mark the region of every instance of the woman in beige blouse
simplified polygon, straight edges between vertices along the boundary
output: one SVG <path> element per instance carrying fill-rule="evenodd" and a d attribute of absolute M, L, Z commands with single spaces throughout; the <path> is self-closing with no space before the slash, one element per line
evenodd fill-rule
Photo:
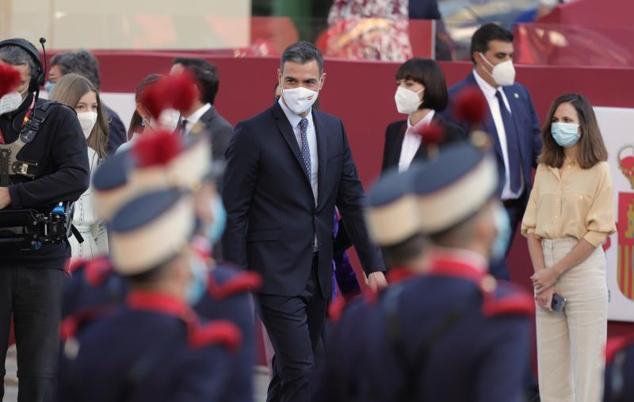
<path fill-rule="evenodd" d="M 603 352 L 607 335 L 607 303 L 606 262 L 602 246 L 608 235 L 615 231 L 612 203 L 612 185 L 606 150 L 592 107 L 584 96 L 576 94 L 565 94 L 554 101 L 542 132 L 543 144 L 534 184 L 522 224 L 522 234 L 527 237 L 529 250 L 535 273 L 531 277 L 535 289 L 536 301 L 539 306 L 536 317 L 540 397 L 543 402 L 598 402 L 601 397 L 604 361 Z M 551 304 L 555 292 L 568 300 L 562 312 L 552 311 Z"/>

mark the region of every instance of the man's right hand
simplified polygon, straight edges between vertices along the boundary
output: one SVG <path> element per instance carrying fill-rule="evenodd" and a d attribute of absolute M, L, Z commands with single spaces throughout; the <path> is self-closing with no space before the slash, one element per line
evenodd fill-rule
<path fill-rule="evenodd" d="M 387 281 L 383 272 L 379 271 L 369 273 L 368 277 L 367 284 L 372 291 L 376 292 L 381 289 L 386 288 L 388 285 Z"/>

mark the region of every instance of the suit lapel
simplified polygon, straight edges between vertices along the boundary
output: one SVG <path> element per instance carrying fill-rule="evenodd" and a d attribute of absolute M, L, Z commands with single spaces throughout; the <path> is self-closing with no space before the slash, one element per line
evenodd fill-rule
<path fill-rule="evenodd" d="M 312 111 L 313 118 L 313 122 L 315 126 L 317 145 L 318 167 L 318 190 L 317 205 L 319 206 L 322 201 L 321 193 L 323 193 L 326 167 L 327 161 L 327 130 L 322 121 L 318 112 Z"/>
<path fill-rule="evenodd" d="M 491 110 L 488 101 L 485 97 L 485 101 L 487 108 L 487 115 L 483 123 L 483 127 L 484 131 L 488 134 L 494 144 L 494 148 L 496 152 L 498 157 L 503 161 L 503 155 L 496 127 L 493 119 Z M 467 82 L 480 90 L 480 88 L 475 78 L 473 71 L 472 71 L 467 78 Z"/>
<path fill-rule="evenodd" d="M 299 146 L 297 140 L 289 122 L 280 106 L 276 102 L 273 107 L 272 111 L 276 121 L 277 127 L 290 149 L 294 157 L 297 162 L 300 169 L 309 184 L 310 184 L 309 180 L 306 176 L 301 157 Z"/>
<path fill-rule="evenodd" d="M 404 124 L 399 127 L 399 130 L 395 139 L 396 139 L 393 150 L 392 155 L 393 160 L 392 166 L 398 166 L 402 149 L 402 146 L 407 128 L 407 121 L 405 121 Z"/>

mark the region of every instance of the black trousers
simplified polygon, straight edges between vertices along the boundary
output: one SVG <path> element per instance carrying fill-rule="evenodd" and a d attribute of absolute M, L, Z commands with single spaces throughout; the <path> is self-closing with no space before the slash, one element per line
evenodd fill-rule
<path fill-rule="evenodd" d="M 261 294 L 257 296 L 260 316 L 266 328 L 275 352 L 273 360 L 273 376 L 269 385 L 267 401 L 272 402 L 309 402 L 314 391 L 311 387 L 313 377 L 323 345 L 322 340 L 322 330 L 325 320 L 328 302 L 321 294 L 318 279 L 318 271 L 317 256 L 315 255 L 312 266 L 311 275 L 302 294 L 292 297 Z"/>
<path fill-rule="evenodd" d="M 53 400 L 53 396 L 58 362 L 59 336 L 64 277 L 65 275 L 61 267 L 52 267 L 48 269 L 11 266 L 0 268 L 0 357 L 2 364 L 2 378 L 5 374 L 5 362 L 11 321 L 13 317 L 17 351 L 19 387 L 18 394 L 18 402 L 41 402 Z M 4 393 L 4 380 L 0 390 L 0 401 Z"/>

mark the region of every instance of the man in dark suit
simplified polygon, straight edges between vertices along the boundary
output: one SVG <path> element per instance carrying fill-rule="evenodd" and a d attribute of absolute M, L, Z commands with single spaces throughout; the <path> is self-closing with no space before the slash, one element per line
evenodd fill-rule
<path fill-rule="evenodd" d="M 487 24 L 479 28 L 472 37 L 471 48 L 471 56 L 475 69 L 462 81 L 450 88 L 449 92 L 451 101 L 465 88 L 472 87 L 480 89 L 486 100 L 488 107 L 488 113 L 481 128 L 490 135 L 493 143 L 499 171 L 503 176 L 505 184 L 501 194 L 501 199 L 510 217 L 512 237 L 524 213 L 532 185 L 532 170 L 535 166 L 541 149 L 540 127 L 534 107 L 528 91 L 523 85 L 514 82 L 515 72 L 512 61 L 514 51 L 512 33 L 495 24 Z M 491 263 L 491 273 L 498 278 L 509 279 L 505 258 Z"/>
<path fill-rule="evenodd" d="M 199 89 L 200 96 L 194 103 L 190 110 L 182 114 L 179 122 L 179 126 L 181 130 L 185 135 L 189 134 L 198 123 L 207 131 L 211 133 L 212 143 L 212 155 L 214 161 L 220 161 L 224 160 L 226 150 L 233 133 L 233 129 L 230 123 L 223 117 L 219 114 L 213 105 L 219 88 L 219 78 L 217 68 L 205 60 L 197 58 L 184 58 L 176 58 L 173 63 L 170 74 L 177 74 L 183 71 L 187 71 L 193 74 Z"/>
<path fill-rule="evenodd" d="M 72 73 L 76 73 L 85 77 L 94 85 L 97 90 L 100 90 L 100 74 L 98 61 L 92 53 L 84 49 L 78 49 L 80 50 L 57 54 L 51 60 L 48 75 L 48 80 L 45 85 L 45 89 L 50 94 L 57 80 L 66 74 Z M 117 113 L 106 105 L 102 103 L 106 116 L 108 124 L 108 139 L 107 152 L 110 156 L 116 151 L 119 146 L 127 141 L 126 128 Z"/>
<path fill-rule="evenodd" d="M 325 79 L 322 55 L 311 43 L 301 42 L 289 46 L 283 54 L 278 75 L 282 92 L 279 101 L 266 111 L 238 125 L 228 149 L 223 194 L 228 213 L 227 228 L 223 242 L 225 259 L 258 272 L 262 275 L 263 285 L 257 297 L 261 318 L 266 327 L 276 353 L 273 364 L 274 371 L 268 394 L 268 401 L 308 401 L 311 396 L 310 377 L 313 371 L 329 298 L 332 290 L 332 224 L 336 205 L 341 213 L 348 233 L 357 250 L 368 277 L 368 285 L 375 290 L 386 285 L 381 258 L 376 248 L 371 244 L 364 221 L 363 208 L 364 195 L 341 120 L 312 108 Z"/>

